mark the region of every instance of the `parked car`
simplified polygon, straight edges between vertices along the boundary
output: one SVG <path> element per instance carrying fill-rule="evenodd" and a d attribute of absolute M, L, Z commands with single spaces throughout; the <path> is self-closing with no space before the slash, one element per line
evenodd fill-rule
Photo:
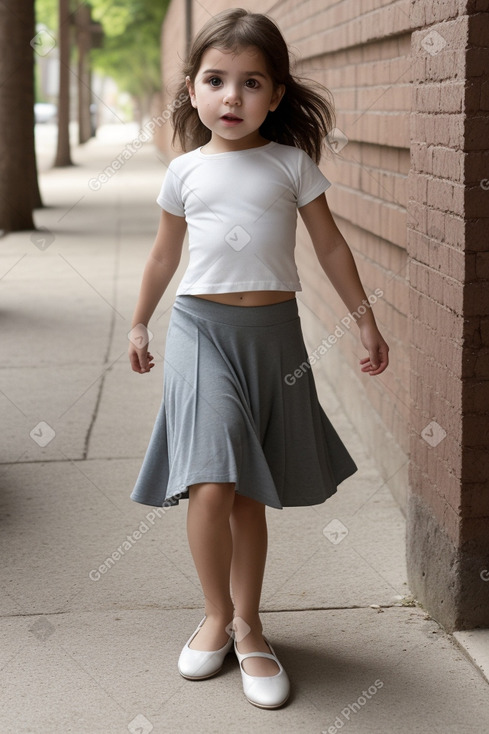
<path fill-rule="evenodd" d="M 34 106 L 35 123 L 37 124 L 42 123 L 55 122 L 57 117 L 57 105 L 50 103 L 35 103 Z"/>

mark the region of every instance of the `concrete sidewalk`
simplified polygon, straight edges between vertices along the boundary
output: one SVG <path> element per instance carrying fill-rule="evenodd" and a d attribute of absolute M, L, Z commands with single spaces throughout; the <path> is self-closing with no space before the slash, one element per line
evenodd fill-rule
<path fill-rule="evenodd" d="M 322 404 L 360 467 L 357 474 L 342 484 L 337 494 L 319 507 L 269 510 L 270 548 L 263 595 L 263 624 L 292 680 L 293 692 L 289 704 L 279 711 L 261 711 L 244 700 L 236 658 L 228 655 L 222 675 L 204 682 L 189 682 L 180 677 L 175 666 L 181 648 L 202 617 L 202 597 L 187 545 L 185 530 L 186 503 L 165 512 L 139 505 L 129 499 L 161 399 L 162 358 L 169 313 L 185 261 L 152 320 L 152 351 L 159 361 L 150 375 L 133 374 L 127 360 L 127 335 L 144 263 L 158 224 L 159 212 L 155 201 L 165 169 L 154 148 L 147 144 L 100 187 L 92 180 L 125 148 L 136 129 L 102 128 L 97 139 L 73 152 L 77 167 L 43 173 L 42 192 L 47 208 L 35 214 L 40 232 L 10 235 L 0 242 L 0 306 L 2 315 L 1 408 L 4 426 L 1 476 L 2 572 L 0 668 L 2 672 L 0 726 L 1 734 L 116 734 L 126 732 L 230 732 L 389 734 L 397 730 L 434 734 L 489 731 L 488 683 L 449 636 L 411 600 L 405 577 L 403 517 L 326 383 L 318 382 Z"/>

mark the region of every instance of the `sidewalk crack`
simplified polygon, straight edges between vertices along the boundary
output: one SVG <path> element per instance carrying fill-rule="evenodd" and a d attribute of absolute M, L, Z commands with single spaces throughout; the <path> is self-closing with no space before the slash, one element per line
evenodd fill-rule
<path fill-rule="evenodd" d="M 107 373 L 111 371 L 113 365 L 109 365 L 109 359 L 114 337 L 116 318 L 116 314 L 120 315 L 113 307 L 109 329 L 106 352 L 104 356 L 103 365 L 105 369 L 100 381 L 97 397 L 88 429 L 85 438 L 82 459 L 86 460 L 89 452 L 91 437 L 98 415 L 106 379 Z M 113 286 L 112 303 L 117 304 L 117 282 L 119 273 L 120 265 L 121 232 L 120 231 L 121 222 L 120 215 L 120 198 L 117 203 L 116 232 L 116 239 L 115 260 L 113 280 Z"/>

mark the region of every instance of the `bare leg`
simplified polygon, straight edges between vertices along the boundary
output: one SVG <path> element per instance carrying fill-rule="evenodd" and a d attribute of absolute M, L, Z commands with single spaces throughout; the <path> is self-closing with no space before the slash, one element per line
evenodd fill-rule
<path fill-rule="evenodd" d="M 187 531 L 190 548 L 205 597 L 205 608 L 206 620 L 203 626 L 190 645 L 192 649 L 209 651 L 221 649 L 230 638 L 225 629 L 233 619 L 233 605 L 230 593 L 230 572 L 232 552 L 232 539 L 229 520 L 235 496 L 234 484 L 218 483 L 203 483 L 189 486 L 189 503 L 187 517 Z"/>
<path fill-rule="evenodd" d="M 255 652 L 271 653 L 262 635 L 262 627 L 259 615 L 259 608 L 267 550 L 267 529 L 265 513 L 265 505 L 254 500 L 236 494 L 230 518 L 233 550 L 231 568 L 231 583 L 235 608 L 235 622 L 237 645 L 240 653 Z M 255 676 L 273 676 L 279 672 L 278 666 L 271 660 L 263 658 L 244 660 L 243 667 L 246 673 Z"/>

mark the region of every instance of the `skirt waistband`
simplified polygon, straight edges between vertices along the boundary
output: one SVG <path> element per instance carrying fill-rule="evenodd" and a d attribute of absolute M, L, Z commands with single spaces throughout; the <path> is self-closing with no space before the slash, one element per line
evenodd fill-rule
<path fill-rule="evenodd" d="M 237 306 L 224 304 L 190 295 L 178 295 L 176 299 L 173 308 L 179 311 L 185 311 L 200 319 L 236 326 L 273 326 L 295 320 L 299 317 L 296 298 L 274 304 L 262 306 Z"/>

